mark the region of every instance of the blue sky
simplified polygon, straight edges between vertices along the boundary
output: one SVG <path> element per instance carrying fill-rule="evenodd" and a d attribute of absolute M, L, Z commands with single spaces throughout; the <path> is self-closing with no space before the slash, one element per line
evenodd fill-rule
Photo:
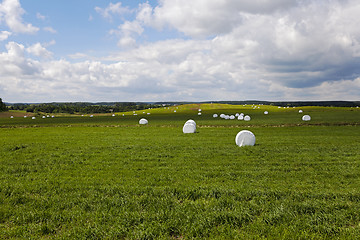
<path fill-rule="evenodd" d="M 184 101 L 239 100 L 253 99 L 279 101 L 290 100 L 360 100 L 360 30 L 358 26 L 360 11 L 360 3 L 356 0 L 321 0 L 317 1 L 283 0 L 158 0 L 147 1 L 59 0 L 0 0 L 0 97 L 7 102 L 100 101 Z"/>
<path fill-rule="evenodd" d="M 34 43 L 39 41 L 48 42 L 55 40 L 57 44 L 52 45 L 49 49 L 54 52 L 54 54 L 60 58 L 67 54 L 72 54 L 75 52 L 82 52 L 94 54 L 107 54 L 115 49 L 112 48 L 116 47 L 117 39 L 108 33 L 111 29 L 116 29 L 125 19 L 130 20 L 134 20 L 135 13 L 130 11 L 122 16 L 114 14 L 111 19 L 107 19 L 101 16 L 94 8 L 98 7 L 106 9 L 110 2 L 98 0 L 87 1 L 89 0 L 63 1 L 58 0 L 54 1 L 36 0 L 37 2 L 26 0 L 21 2 L 22 7 L 26 12 L 23 16 L 24 21 L 32 24 L 40 28 L 39 33 L 32 35 L 24 35 L 20 34 L 8 39 L 21 42 Z M 122 1 L 121 6 L 130 10 L 137 8 L 139 4 L 148 1 Z M 43 29 L 49 27 L 56 31 L 56 33 L 49 32 Z"/>

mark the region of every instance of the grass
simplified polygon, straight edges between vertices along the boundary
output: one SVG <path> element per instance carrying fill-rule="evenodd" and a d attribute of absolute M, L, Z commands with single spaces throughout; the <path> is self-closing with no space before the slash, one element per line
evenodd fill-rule
<path fill-rule="evenodd" d="M 140 127 L 136 122 L 143 116 L 107 117 L 82 118 L 78 117 L 59 117 L 52 119 L 37 119 L 35 124 L 31 119 L 0 119 L 0 136 L 2 140 L 0 147 L 0 239 L 14 238 L 49 239 L 357 239 L 360 235 L 360 156 L 359 149 L 360 137 L 358 123 L 359 111 L 355 109 L 335 108 L 303 108 L 304 114 L 308 113 L 315 119 L 307 123 L 303 123 L 297 109 L 280 109 L 269 107 L 269 117 L 262 114 L 263 109 L 254 110 L 247 107 L 212 109 L 201 105 L 203 116 L 197 116 L 194 107 L 185 106 L 183 111 L 179 105 L 176 113 L 153 112 L 147 116 L 150 125 Z M 253 119 L 249 122 L 213 119 L 212 113 L 249 111 Z M 256 146 L 239 148 L 235 144 L 235 135 L 242 129 L 251 130 L 256 136 Z M 182 134 L 181 125 L 190 117 L 197 121 L 198 129 L 196 134 Z"/>

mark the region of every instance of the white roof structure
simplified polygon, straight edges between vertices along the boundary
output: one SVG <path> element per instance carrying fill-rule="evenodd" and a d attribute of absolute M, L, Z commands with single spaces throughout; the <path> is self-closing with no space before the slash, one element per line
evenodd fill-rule
<path fill-rule="evenodd" d="M 236 135 L 235 139 L 236 145 L 240 146 L 238 147 L 247 146 L 254 146 L 255 144 L 256 139 L 254 134 L 250 131 L 246 130 L 242 130 Z"/>
<path fill-rule="evenodd" d="M 247 115 L 245 116 L 244 117 L 245 122 L 246 121 L 250 121 L 251 119 L 251 117 Z"/>
<path fill-rule="evenodd" d="M 303 121 L 310 121 L 311 119 L 312 118 L 308 115 L 304 115 L 302 118 Z"/>
<path fill-rule="evenodd" d="M 213 118 L 217 118 L 218 116 L 218 114 L 213 114 Z"/>
<path fill-rule="evenodd" d="M 144 118 L 143 118 L 139 120 L 139 124 L 143 125 L 148 124 L 148 120 Z"/>

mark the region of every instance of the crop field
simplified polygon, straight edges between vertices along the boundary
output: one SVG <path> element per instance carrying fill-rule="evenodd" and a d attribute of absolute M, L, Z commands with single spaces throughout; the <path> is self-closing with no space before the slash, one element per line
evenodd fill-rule
<path fill-rule="evenodd" d="M 0 120 L 0 239 L 360 239 L 360 108 L 307 107 L 295 108 L 280 108 L 273 106 L 242 106 L 214 104 L 192 105 L 170 107 L 133 112 L 89 116 L 73 115 L 58 115 L 44 119 L 38 114 L 34 120 L 20 112 L 7 112 Z M 237 132 L 247 129 L 256 135 L 256 146 L 239 147 L 234 143 Z M 213 117 L 213 113 L 226 114 L 244 113 L 251 116 L 251 121 L 229 120 Z M 193 134 L 183 134 L 182 127 L 188 118 L 197 122 L 197 131 Z M 149 125 L 139 125 L 138 120 L 143 117 L 149 120 Z M 311 121 L 305 122 L 300 119 L 305 114 L 311 115 Z M 269 111 L 269 115 L 263 115 L 265 110 Z M 198 115 L 199 107 L 202 114 Z"/>

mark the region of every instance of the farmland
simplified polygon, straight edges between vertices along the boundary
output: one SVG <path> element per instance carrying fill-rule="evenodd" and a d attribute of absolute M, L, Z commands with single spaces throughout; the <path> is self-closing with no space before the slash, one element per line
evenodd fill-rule
<path fill-rule="evenodd" d="M 215 104 L 191 105 L 137 111 L 135 116 L 133 112 L 117 113 L 115 117 L 108 115 L 58 115 L 53 118 L 23 118 L 23 112 L 8 112 L 0 121 L 0 239 L 24 238 L 37 239 L 330 239 L 357 239 L 360 235 L 360 110 L 355 108 L 301 107 L 305 114 L 311 115 L 311 121 L 303 122 L 297 108 L 280 108 L 273 106 L 243 106 Z M 234 140 L 237 133 L 245 129 L 252 131 L 256 137 L 256 146 L 238 148 Z M 212 117 L 214 113 L 234 114 L 242 112 L 251 116 L 251 121 L 226 120 Z M 182 134 L 182 125 L 190 118 L 195 120 L 198 126 L 196 134 Z M 140 126 L 137 121 L 144 116 L 150 121 L 148 125 Z M 199 107 L 202 111 L 202 116 L 197 115 Z M 262 114 L 265 110 L 269 111 L 268 115 Z M 10 120 L 9 114 L 16 116 Z"/>

